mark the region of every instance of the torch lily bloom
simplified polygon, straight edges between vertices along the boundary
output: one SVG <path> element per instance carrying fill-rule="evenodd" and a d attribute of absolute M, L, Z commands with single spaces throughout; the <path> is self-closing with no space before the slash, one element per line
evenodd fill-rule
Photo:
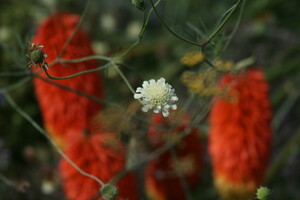
<path fill-rule="evenodd" d="M 74 129 L 82 130 L 87 129 L 93 116 L 103 107 L 98 103 L 91 100 L 85 96 L 58 86 L 58 84 L 64 87 L 83 92 L 98 98 L 103 98 L 102 80 L 98 73 L 90 73 L 63 80 L 55 80 L 49 79 L 45 73 L 34 67 L 31 69 L 36 72 L 37 76 L 34 80 L 35 91 L 42 115 L 45 127 L 47 131 L 59 144 L 63 143 L 64 138 L 70 127 Z M 79 20 L 79 16 L 74 14 L 60 13 L 51 16 L 41 23 L 33 39 L 34 43 L 39 44 L 43 46 L 43 51 L 47 56 L 46 61 L 49 65 L 47 71 L 52 76 L 61 77 L 69 75 L 98 67 L 97 60 L 91 60 L 75 63 L 57 63 L 51 66 L 51 63 L 56 62 L 60 53 L 63 49 L 66 42 L 71 35 Z M 79 29 L 66 47 L 61 59 L 74 59 L 94 55 L 89 38 L 83 30 Z"/>
<path fill-rule="evenodd" d="M 226 92 L 223 98 L 217 99 L 212 109 L 210 116 L 210 125 L 209 142 L 208 146 L 211 157 L 215 184 L 220 194 L 224 199 L 237 200 L 247 199 L 251 197 L 255 194 L 256 189 L 262 182 L 269 159 L 270 155 L 271 141 L 271 129 L 270 122 L 272 115 L 268 94 L 268 85 L 261 70 L 253 68 L 236 75 L 231 74 L 227 74 L 222 77 L 220 81 L 220 88 Z"/>
<path fill-rule="evenodd" d="M 120 142 L 110 133 L 104 133 L 100 130 L 93 130 L 92 132 L 80 133 L 73 133 L 68 135 L 80 135 L 83 137 L 74 137 L 70 138 L 68 147 L 65 152 L 70 159 L 84 171 L 95 176 L 105 183 L 109 182 L 119 172 L 125 167 L 125 151 Z M 94 180 L 79 173 L 74 167 L 69 164 L 66 160 L 62 159 L 60 162 L 59 169 L 62 180 L 62 185 L 66 196 L 71 200 L 86 200 L 91 199 L 99 193 L 101 186 L 99 183 Z M 136 183 L 133 173 L 129 173 L 116 184 L 119 193 L 118 199 L 125 199 L 136 200 L 137 198 Z"/>

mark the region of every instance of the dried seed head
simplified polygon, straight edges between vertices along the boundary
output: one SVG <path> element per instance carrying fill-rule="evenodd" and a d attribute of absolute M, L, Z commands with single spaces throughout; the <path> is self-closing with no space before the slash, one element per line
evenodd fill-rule
<path fill-rule="evenodd" d="M 26 56 L 28 60 L 29 67 L 33 66 L 40 67 L 46 67 L 47 69 L 48 65 L 47 62 L 44 60 L 47 58 L 47 54 L 44 53 L 42 49 L 43 49 L 43 46 L 38 44 L 32 43 L 29 42 L 29 46 L 28 53 L 27 52 Z"/>

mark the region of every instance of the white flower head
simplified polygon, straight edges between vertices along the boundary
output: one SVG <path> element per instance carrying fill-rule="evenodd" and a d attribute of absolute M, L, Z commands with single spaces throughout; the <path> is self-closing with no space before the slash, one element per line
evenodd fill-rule
<path fill-rule="evenodd" d="M 142 104 L 144 105 L 142 109 L 145 113 L 146 112 L 152 108 L 154 113 L 162 113 L 163 116 L 166 117 L 169 115 L 169 109 L 176 110 L 178 105 L 172 104 L 176 101 L 178 101 L 178 97 L 176 96 L 175 91 L 170 84 L 166 83 L 164 78 L 160 78 L 160 79 L 156 81 L 152 79 L 148 81 L 144 81 L 142 87 L 138 87 L 134 96 L 135 99 L 139 99 Z"/>

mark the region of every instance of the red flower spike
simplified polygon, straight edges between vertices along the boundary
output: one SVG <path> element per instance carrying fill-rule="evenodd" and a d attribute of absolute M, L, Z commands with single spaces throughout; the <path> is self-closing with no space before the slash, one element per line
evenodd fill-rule
<path fill-rule="evenodd" d="M 53 84 L 47 82 L 39 78 L 34 78 L 35 91 L 40 107 L 46 129 L 59 143 L 63 142 L 66 132 L 70 128 L 81 130 L 88 128 L 91 120 L 94 116 L 102 107 L 99 103 L 91 100 L 86 97 L 61 88 Z M 36 34 L 33 39 L 33 43 L 44 45 L 43 51 L 47 54 L 47 64 L 56 60 L 58 55 L 62 50 L 65 43 L 70 36 L 79 20 L 79 16 L 65 13 L 52 15 L 42 23 L 38 29 Z M 99 98 L 103 98 L 103 91 L 101 78 L 98 73 L 90 73 L 68 79 L 60 80 L 50 80 L 56 83 L 77 90 L 84 92 Z M 62 57 L 64 59 L 74 59 L 94 55 L 89 38 L 80 28 L 74 36 L 70 43 L 67 47 Z M 51 75 L 60 77 L 69 75 L 90 69 L 98 67 L 96 59 L 78 63 L 67 63 L 61 64 L 59 63 L 49 67 L 48 71 Z M 37 75 L 48 79 L 43 71 Z"/>
<path fill-rule="evenodd" d="M 192 129 L 191 133 L 183 139 L 181 139 L 175 147 L 177 158 L 176 160 L 169 151 L 164 153 L 154 160 L 150 161 L 146 169 L 146 187 L 148 196 L 152 200 L 165 200 L 169 199 L 176 200 L 185 200 L 185 193 L 178 175 L 183 175 L 189 185 L 189 189 L 193 189 L 195 187 L 199 180 L 202 167 L 202 149 L 201 140 L 196 129 Z M 183 125 L 178 126 L 172 133 L 168 133 L 167 129 L 164 131 L 161 126 L 166 126 L 170 125 L 170 121 L 158 114 L 154 114 L 153 119 L 153 123 L 149 130 L 148 135 L 149 140 L 155 148 L 158 148 L 165 144 L 165 140 L 176 140 L 178 135 L 182 133 L 187 127 L 188 118 L 185 118 L 182 122 Z"/>
<path fill-rule="evenodd" d="M 229 97 L 230 101 L 226 98 L 217 100 L 211 112 L 210 117 L 209 151 L 212 159 L 212 164 L 215 184 L 220 194 L 224 199 L 237 200 L 242 200 L 247 199 L 253 196 L 257 187 L 261 184 L 269 160 L 271 143 L 271 132 L 270 121 L 272 116 L 268 94 L 268 85 L 261 70 L 257 69 L 249 69 L 239 75 L 228 74 L 224 75 L 220 82 L 220 87 L 229 89 L 225 97 Z"/>
<path fill-rule="evenodd" d="M 69 140 L 70 144 L 65 152 L 68 157 L 84 171 L 95 176 L 105 183 L 109 182 L 115 175 L 125 167 L 125 152 L 120 142 L 114 138 L 112 134 L 106 133 L 97 133 L 89 133 L 85 135 L 81 133 L 71 133 L 73 134 L 82 135 L 82 138 L 78 137 Z M 89 200 L 96 196 L 100 192 L 101 185 L 92 179 L 82 175 L 65 160 L 61 160 L 59 167 L 60 173 L 62 180 L 62 185 L 67 198 L 71 200 Z M 137 200 L 136 184 L 133 173 L 129 173 L 116 184 L 119 191 L 119 199 Z"/>

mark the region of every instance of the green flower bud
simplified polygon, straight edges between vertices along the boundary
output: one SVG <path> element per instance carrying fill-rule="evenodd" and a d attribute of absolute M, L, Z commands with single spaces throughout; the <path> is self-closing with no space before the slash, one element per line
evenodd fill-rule
<path fill-rule="evenodd" d="M 108 184 L 103 185 L 100 191 L 100 193 L 103 199 L 106 200 L 113 200 L 117 199 L 119 193 L 117 187 L 114 185 L 110 183 L 106 183 Z"/>
<path fill-rule="evenodd" d="M 262 187 L 261 185 L 261 187 L 257 189 L 257 193 L 256 194 L 258 199 L 261 200 L 267 200 L 267 199 L 270 194 L 270 190 L 266 187 Z"/>

